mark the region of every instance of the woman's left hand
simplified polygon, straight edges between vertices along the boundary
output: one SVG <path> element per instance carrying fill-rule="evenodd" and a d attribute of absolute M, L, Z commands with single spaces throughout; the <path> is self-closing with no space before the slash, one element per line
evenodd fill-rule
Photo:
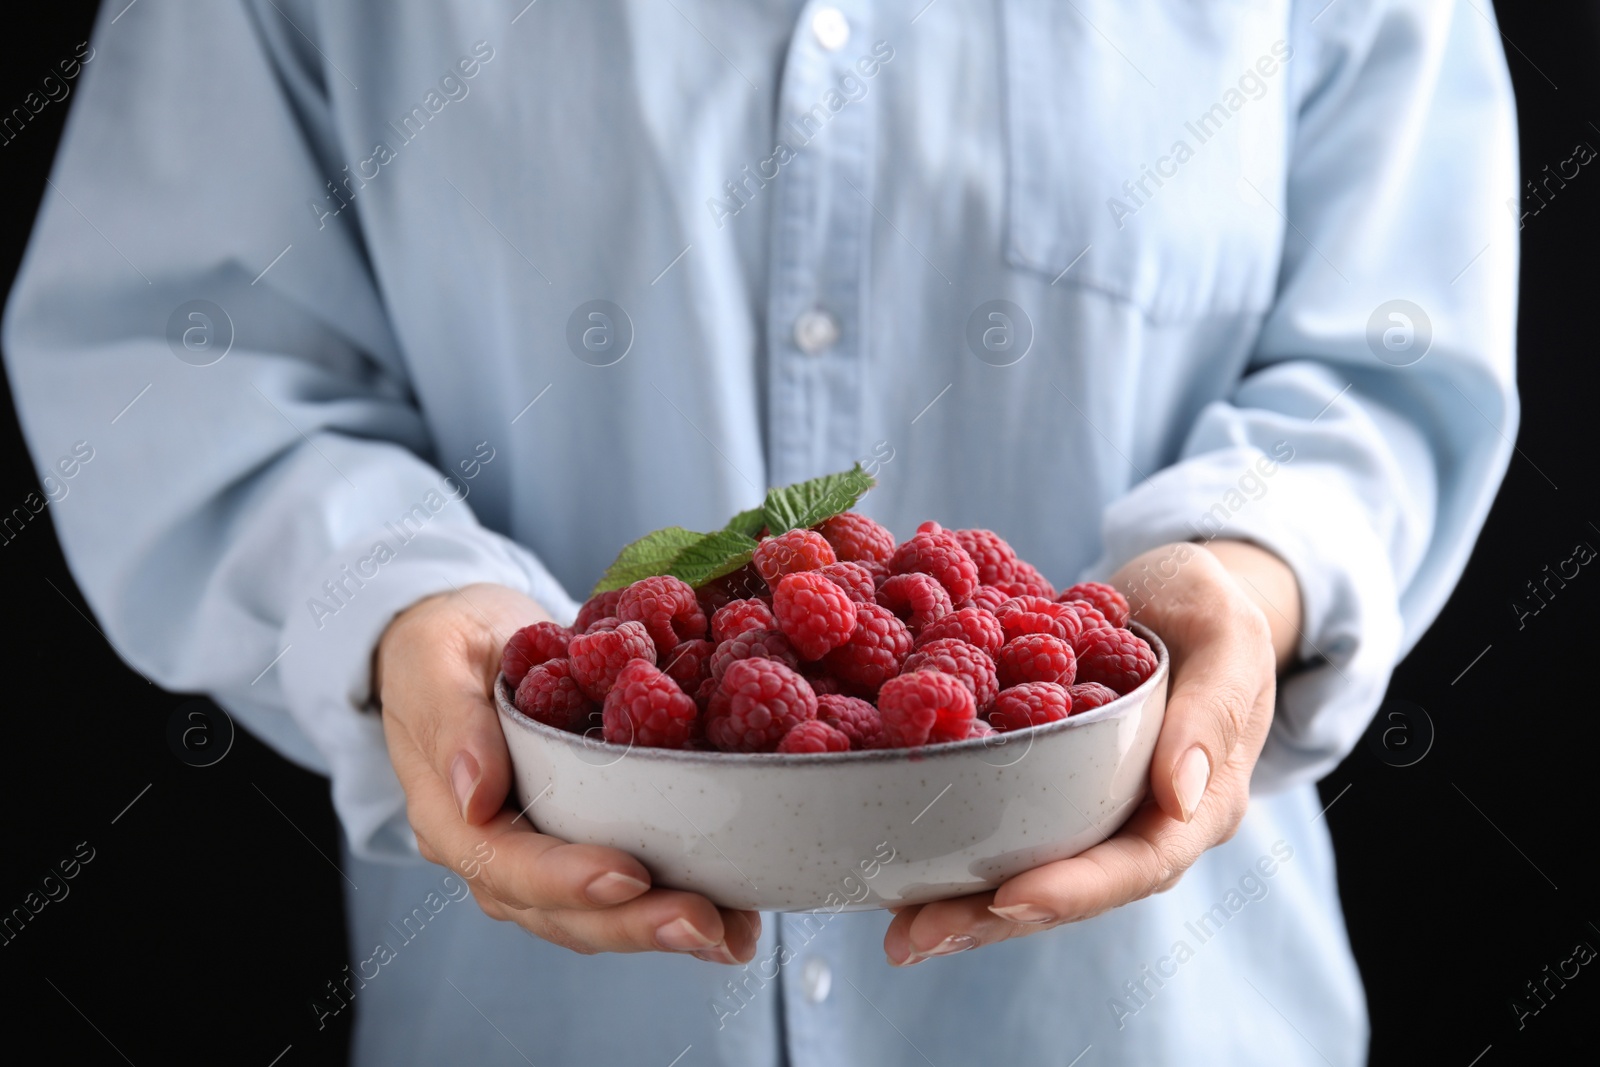
<path fill-rule="evenodd" d="M 1046 864 L 1010 878 L 995 891 L 898 909 L 884 937 L 889 962 L 902 966 L 1083 920 L 1173 886 L 1204 851 L 1231 838 L 1248 808 L 1250 779 L 1273 717 L 1276 671 L 1288 662 L 1297 642 L 1301 611 L 1298 584 L 1287 564 L 1271 553 L 1245 542 L 1214 542 L 1205 546 L 1187 543 L 1164 545 L 1128 562 L 1111 581 L 1133 604 L 1134 618 L 1153 629 L 1167 645 L 1172 660 L 1168 704 L 1151 765 L 1149 798 L 1116 834 L 1072 858 Z"/>

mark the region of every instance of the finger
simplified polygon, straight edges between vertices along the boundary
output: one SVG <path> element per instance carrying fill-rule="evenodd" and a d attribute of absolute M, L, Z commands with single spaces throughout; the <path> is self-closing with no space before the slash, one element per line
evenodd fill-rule
<path fill-rule="evenodd" d="M 1263 688 L 1273 686 L 1270 635 L 1259 611 L 1241 600 L 1175 663 L 1166 712 L 1151 763 L 1150 788 L 1164 812 L 1181 821 L 1191 820 L 1218 768 L 1232 755 L 1241 738 L 1251 735 L 1251 718 Z"/>
<path fill-rule="evenodd" d="M 761 920 L 758 912 L 729 909 L 720 909 L 723 920 L 725 937 L 723 951 L 711 953 L 695 953 L 697 957 L 708 961 L 729 964 L 740 964 L 747 963 L 754 958 L 761 931 Z"/>
<path fill-rule="evenodd" d="M 891 964 L 898 965 L 908 965 L 908 959 L 913 954 L 910 945 L 909 935 L 912 924 L 921 908 L 921 904 L 890 909 L 894 916 L 886 931 L 884 942 L 885 954 Z"/>
<path fill-rule="evenodd" d="M 890 963 L 899 966 L 911 966 L 933 957 L 952 955 L 1043 929 L 1004 920 L 989 910 L 996 894 L 990 892 L 933 902 L 922 906 L 913 914 L 898 916 L 885 936 L 885 951 Z"/>
<path fill-rule="evenodd" d="M 1092 917 L 1110 909 L 1153 894 L 1187 868 L 1220 836 L 1218 832 L 1225 804 L 1215 803 L 1204 806 L 1200 817 L 1186 824 L 1171 819 L 1157 804 L 1145 803 L 1116 835 L 1074 857 L 1029 870 L 1005 882 L 994 894 L 993 911 L 1001 918 L 1024 925 L 1040 926 Z"/>
<path fill-rule="evenodd" d="M 747 962 L 754 954 L 761 921 L 754 913 L 719 909 L 703 896 L 682 891 L 655 889 L 623 905 L 601 910 L 534 909 L 512 910 L 510 918 L 540 938 L 584 953 L 665 951 L 693 954 L 718 963 Z"/>
<path fill-rule="evenodd" d="M 527 816 L 504 809 L 480 827 L 463 823 L 437 778 L 424 778 L 408 791 L 408 814 L 419 835 L 428 841 L 432 851 L 444 855 L 438 860 L 464 876 L 474 887 L 515 908 L 553 909 L 606 908 L 637 898 L 651 887 L 651 875 L 639 860 L 620 850 L 599 845 L 570 843 L 532 830 Z"/>
<path fill-rule="evenodd" d="M 471 825 L 485 822 L 503 807 L 513 779 L 509 754 L 493 699 L 493 677 L 474 676 L 465 672 L 458 676 L 453 672 L 437 680 L 438 691 L 416 694 L 410 699 L 428 710 L 430 729 L 416 740 L 434 770 L 449 787 L 451 796 L 463 820 Z"/>

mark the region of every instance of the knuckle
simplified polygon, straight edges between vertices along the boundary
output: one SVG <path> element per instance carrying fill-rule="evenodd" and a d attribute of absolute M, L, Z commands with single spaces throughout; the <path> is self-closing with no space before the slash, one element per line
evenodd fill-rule
<path fill-rule="evenodd" d="M 420 834 L 416 834 L 417 843 L 419 855 L 425 860 L 434 864 L 441 864 L 441 854 L 424 838 Z M 417 831 L 413 822 L 412 827 L 414 833 Z"/>
<path fill-rule="evenodd" d="M 1158 873 L 1149 883 L 1149 887 L 1140 898 L 1168 891 L 1180 881 L 1204 849 L 1204 845 L 1197 845 L 1186 835 L 1162 836 L 1148 843 L 1151 861 Z"/>
<path fill-rule="evenodd" d="M 484 891 L 480 887 L 468 885 L 475 902 L 484 913 L 492 919 L 503 922 L 512 920 L 512 914 L 501 901 Z"/>
<path fill-rule="evenodd" d="M 1235 836 L 1248 810 L 1249 801 L 1248 792 L 1241 790 L 1231 792 L 1227 799 L 1223 810 L 1217 843 L 1226 843 Z"/>
<path fill-rule="evenodd" d="M 535 912 L 522 924 L 534 935 L 550 943 L 585 956 L 597 954 L 600 950 L 572 933 L 551 912 Z"/>
<path fill-rule="evenodd" d="M 1221 750 L 1213 755 L 1213 761 L 1219 763 L 1227 758 L 1238 742 L 1247 732 L 1254 695 L 1248 691 L 1242 679 L 1233 678 L 1222 683 L 1208 695 L 1205 707 L 1208 716 L 1217 726 L 1221 740 Z"/>

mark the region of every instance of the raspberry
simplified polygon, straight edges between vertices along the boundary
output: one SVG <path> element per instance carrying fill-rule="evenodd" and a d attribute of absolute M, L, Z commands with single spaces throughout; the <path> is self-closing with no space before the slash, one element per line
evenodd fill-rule
<path fill-rule="evenodd" d="M 884 747 L 911 747 L 924 744 L 963 740 L 969 735 L 976 714 L 973 693 L 960 679 L 940 671 L 922 670 L 900 675 L 883 684 L 878 703 L 883 725 Z"/>
<path fill-rule="evenodd" d="M 1068 717 L 1072 710 L 1072 701 L 1067 688 L 1054 682 L 1036 681 L 1020 684 L 1007 689 L 1000 694 L 989 717 L 990 724 L 998 731 L 1010 731 L 1057 721 Z"/>
<path fill-rule="evenodd" d="M 891 610 L 914 634 L 927 625 L 953 611 L 950 594 L 933 576 L 921 573 L 894 574 L 877 590 L 877 603 Z"/>
<path fill-rule="evenodd" d="M 974 718 L 966 739 L 977 739 L 992 736 L 998 732 L 990 723 L 981 718 Z"/>
<path fill-rule="evenodd" d="M 1088 601 L 1080 599 L 1071 599 L 1058 602 L 1070 609 L 1078 616 L 1080 624 L 1080 632 L 1085 632 L 1094 628 L 1113 629 L 1115 628 L 1098 608 Z"/>
<path fill-rule="evenodd" d="M 854 632 L 857 607 L 845 590 L 822 574 L 814 572 L 785 574 L 775 589 L 773 611 L 780 630 L 787 636 L 803 660 L 817 660 L 830 651 L 846 643 Z"/>
<path fill-rule="evenodd" d="M 977 589 L 969 600 L 960 606 L 965 607 L 976 607 L 985 609 L 991 612 L 1002 603 L 1011 598 L 1011 594 L 997 587 L 989 585 L 982 585 Z"/>
<path fill-rule="evenodd" d="M 846 735 L 853 749 L 870 749 L 880 747 L 882 732 L 882 720 L 877 708 L 868 701 L 850 696 L 819 693 L 817 718 Z"/>
<path fill-rule="evenodd" d="M 979 582 L 984 585 L 992 585 L 1013 580 L 1017 555 L 1010 545 L 993 532 L 985 529 L 953 530 L 955 538 L 973 560 L 977 568 Z"/>
<path fill-rule="evenodd" d="M 710 702 L 714 693 L 719 692 L 720 680 L 713 677 L 707 676 L 699 685 L 693 694 L 694 699 L 698 708 L 708 721 L 710 716 Z"/>
<path fill-rule="evenodd" d="M 876 594 L 877 584 L 872 574 L 863 566 L 850 562 L 838 562 L 824 567 L 817 572 L 841 587 L 853 602 L 859 603 L 874 602 Z"/>
<path fill-rule="evenodd" d="M 847 643 L 824 657 L 823 664 L 835 677 L 855 691 L 869 696 L 875 694 L 885 681 L 899 674 L 900 663 L 911 650 L 912 638 L 904 624 L 888 609 L 876 604 L 858 605 L 856 627 Z"/>
<path fill-rule="evenodd" d="M 810 719 L 793 726 L 783 737 L 775 750 L 780 753 L 819 753 L 848 751 L 851 747 L 851 739 L 836 728 L 814 719 Z"/>
<path fill-rule="evenodd" d="M 720 643 L 740 634 L 752 630 L 776 629 L 776 621 L 768 604 L 762 600 L 750 598 L 730 601 L 716 611 L 711 622 L 713 640 Z"/>
<path fill-rule="evenodd" d="M 904 660 L 901 670 L 902 675 L 921 670 L 938 670 L 962 680 L 974 694 L 976 711 L 980 715 L 984 714 L 994 702 L 999 690 L 995 663 L 987 652 L 959 638 L 942 638 L 921 646 Z"/>
<path fill-rule="evenodd" d="M 593 700 L 604 701 L 620 673 L 631 659 L 643 659 L 654 665 L 656 652 L 654 644 L 644 626 L 637 622 L 622 622 L 614 629 L 576 635 L 569 644 L 572 677 L 586 696 Z"/>
<path fill-rule="evenodd" d="M 580 610 L 572 627 L 574 633 L 586 633 L 593 623 L 603 618 L 616 615 L 616 605 L 622 594 L 622 590 L 618 589 L 595 594 L 586 601 Z"/>
<path fill-rule="evenodd" d="M 979 586 L 977 566 L 953 534 L 938 527 L 936 523 L 924 523 L 916 534 L 897 548 L 890 562 L 892 574 L 923 573 L 931 575 L 945 588 L 953 602 L 967 600 Z"/>
<path fill-rule="evenodd" d="M 513 691 L 531 668 L 547 661 L 566 657 L 568 643 L 573 635 L 572 631 L 555 623 L 546 621 L 532 624 L 513 633 L 504 646 L 501 661 L 501 670 Z"/>
<path fill-rule="evenodd" d="M 1033 595 L 1021 595 L 1008 600 L 995 609 L 994 614 L 999 621 L 1008 641 L 1025 633 L 1050 633 L 1071 644 L 1081 631 L 1081 623 L 1075 611 L 1066 605 Z"/>
<path fill-rule="evenodd" d="M 719 609 L 731 601 L 765 596 L 768 591 L 765 583 L 753 566 L 747 565 L 739 570 L 707 582 L 696 590 L 697 599 L 708 619 L 712 618 Z"/>
<path fill-rule="evenodd" d="M 989 611 L 980 608 L 968 607 L 959 609 L 928 624 L 917 634 L 914 647 L 919 649 L 929 642 L 945 638 L 958 638 L 978 647 L 992 656 L 1005 644 L 1006 637 L 998 619 Z"/>
<path fill-rule="evenodd" d="M 707 738 L 720 750 L 739 752 L 771 751 L 783 736 L 798 723 L 816 718 L 817 698 L 803 678 L 788 666 L 771 659 L 749 658 L 733 662 L 722 677 L 719 691 L 726 704 L 726 712 L 709 717 L 706 727 Z M 714 696 L 713 707 L 719 702 Z"/>
<path fill-rule="evenodd" d="M 718 644 L 710 659 L 711 673 L 714 678 L 721 679 L 732 663 L 747 658 L 764 658 L 777 660 L 792 668 L 798 668 L 799 658 L 788 639 L 778 630 L 745 631 Z"/>
<path fill-rule="evenodd" d="M 662 658 L 662 670 L 677 683 L 685 693 L 694 694 L 703 680 L 710 678 L 710 658 L 716 646 L 711 642 L 702 638 L 693 638 L 680 643 L 667 652 Z"/>
<path fill-rule="evenodd" d="M 890 531 L 870 518 L 855 512 L 843 512 L 814 527 L 828 542 L 833 549 L 838 560 L 852 562 L 867 560 L 887 563 L 895 552 L 895 540 Z"/>
<path fill-rule="evenodd" d="M 1051 634 L 1033 633 L 1017 637 L 1007 643 L 996 658 L 998 678 L 1002 690 L 1027 682 L 1055 682 L 1065 686 L 1073 684 L 1077 661 L 1071 646 L 1066 642 Z"/>
<path fill-rule="evenodd" d="M 1083 582 L 1072 586 L 1062 592 L 1056 599 L 1063 602 L 1078 600 L 1086 601 L 1095 607 L 1115 627 L 1126 627 L 1129 620 L 1130 608 L 1124 596 L 1112 586 L 1097 582 Z"/>
<path fill-rule="evenodd" d="M 881 588 L 882 584 L 892 575 L 888 564 L 880 561 L 859 560 L 854 562 L 871 576 L 874 582 L 875 588 Z"/>
<path fill-rule="evenodd" d="M 801 668 L 801 674 L 805 678 L 819 698 L 826 694 L 838 694 L 843 692 L 843 686 L 839 680 L 826 672 L 826 668 L 820 663 L 802 663 Z"/>
<path fill-rule="evenodd" d="M 1077 714 L 1103 706 L 1117 699 L 1119 694 L 1105 685 L 1094 682 L 1079 682 L 1067 688 L 1072 700 L 1071 714 Z"/>
<path fill-rule="evenodd" d="M 753 553 L 753 564 L 770 587 L 774 587 L 782 576 L 790 573 L 815 570 L 837 561 L 834 550 L 820 533 L 805 529 L 797 529 L 759 542 Z"/>
<path fill-rule="evenodd" d="M 1019 557 L 1015 562 L 1013 578 L 1009 582 L 995 583 L 997 587 L 1007 592 L 1009 596 L 1034 595 L 1054 600 L 1056 595 L 1053 587 L 1033 565 Z"/>
<path fill-rule="evenodd" d="M 1155 671 L 1158 661 L 1154 652 L 1143 639 L 1125 629 L 1102 630 L 1094 629 L 1084 634 L 1080 640 L 1083 650 L 1080 660 L 1079 681 L 1098 682 L 1121 694 L 1129 693 L 1145 681 Z"/>
<path fill-rule="evenodd" d="M 620 619 L 613 615 L 595 619 L 582 633 L 591 634 L 616 630 L 621 623 Z"/>
<path fill-rule="evenodd" d="M 604 740 L 612 743 L 667 748 L 685 748 L 695 735 L 698 719 L 698 709 L 693 699 L 686 695 L 672 679 L 647 661 L 636 659 L 628 663 L 621 671 L 605 700 L 602 716 Z"/>
<path fill-rule="evenodd" d="M 527 672 L 515 692 L 514 703 L 518 710 L 532 719 L 559 729 L 581 732 L 595 706 L 583 693 L 571 675 L 571 662 L 564 658 L 558 658 L 536 665 Z"/>
<path fill-rule="evenodd" d="M 658 656 L 664 656 L 683 641 L 704 637 L 706 633 L 706 617 L 699 605 L 692 587 L 680 579 L 672 576 L 652 576 L 632 583 L 623 592 L 617 603 L 617 617 L 624 621 L 635 621 L 644 625 L 655 643 Z"/>

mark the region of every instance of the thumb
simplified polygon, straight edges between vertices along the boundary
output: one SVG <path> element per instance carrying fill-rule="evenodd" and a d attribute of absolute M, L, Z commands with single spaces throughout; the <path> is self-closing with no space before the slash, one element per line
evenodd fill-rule
<path fill-rule="evenodd" d="M 483 584 L 422 600 L 396 619 L 380 643 L 375 671 L 385 717 L 409 743 L 391 744 L 391 753 L 409 798 L 418 793 L 435 831 L 447 834 L 450 829 L 440 823 L 444 806 L 449 803 L 462 823 L 475 826 L 489 821 L 502 809 L 512 782 L 511 764 L 494 697 L 504 641 L 523 620 L 549 617 L 534 601 L 508 588 Z"/>
<path fill-rule="evenodd" d="M 472 826 L 486 822 L 501 810 L 510 791 L 512 776 L 510 759 L 494 698 L 494 680 L 499 674 L 498 656 L 493 658 L 486 677 L 463 678 L 460 690 L 434 708 L 437 715 L 433 761 L 445 781 L 464 822 Z"/>
<path fill-rule="evenodd" d="M 1187 652 L 1180 660 L 1175 659 L 1167 709 L 1151 764 L 1151 789 L 1160 807 L 1171 817 L 1187 823 L 1192 818 L 1218 768 L 1227 760 L 1246 730 L 1258 694 L 1257 671 L 1245 649 L 1225 640 L 1211 640 Z"/>

